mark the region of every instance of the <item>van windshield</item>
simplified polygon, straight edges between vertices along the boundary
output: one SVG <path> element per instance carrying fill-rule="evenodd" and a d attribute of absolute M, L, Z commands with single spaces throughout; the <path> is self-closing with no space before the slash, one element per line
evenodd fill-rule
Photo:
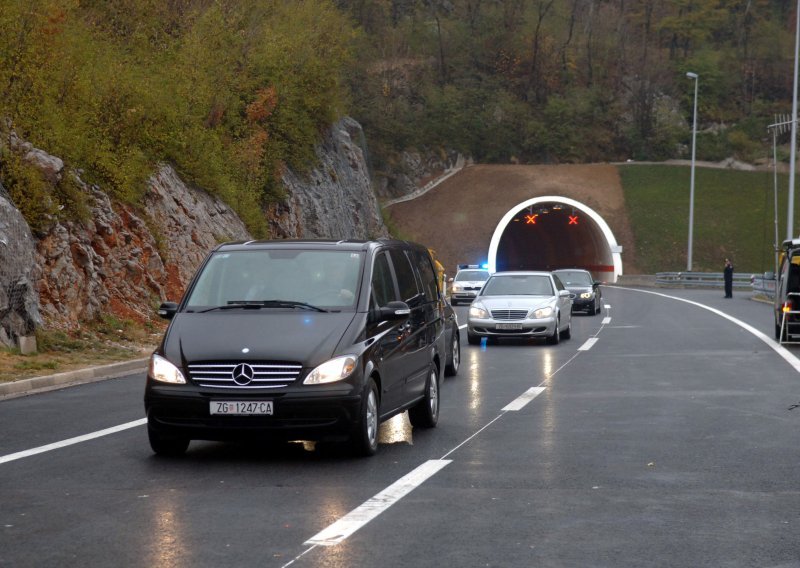
<path fill-rule="evenodd" d="M 333 250 L 258 249 L 245 251 L 219 251 L 212 256 L 199 275 L 187 301 L 187 310 L 197 311 L 211 307 L 231 305 L 261 305 L 266 308 L 285 308 L 287 303 L 295 302 L 331 308 L 354 308 L 357 299 L 364 254 L 360 252 Z"/>

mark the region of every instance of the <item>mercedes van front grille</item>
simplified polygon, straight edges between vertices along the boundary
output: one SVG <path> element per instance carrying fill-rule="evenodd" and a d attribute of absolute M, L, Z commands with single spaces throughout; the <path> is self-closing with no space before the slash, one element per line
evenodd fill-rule
<path fill-rule="evenodd" d="M 191 380 L 200 386 L 214 388 L 241 389 L 271 389 L 285 387 L 293 383 L 300 375 L 303 366 L 298 363 L 288 362 L 207 362 L 188 365 Z"/>

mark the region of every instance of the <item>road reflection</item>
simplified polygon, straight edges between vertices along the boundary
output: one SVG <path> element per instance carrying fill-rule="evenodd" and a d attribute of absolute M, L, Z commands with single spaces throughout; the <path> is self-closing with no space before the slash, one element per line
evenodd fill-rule
<path fill-rule="evenodd" d="M 382 423 L 379 429 L 378 436 L 379 443 L 383 444 L 402 443 L 413 444 L 412 427 L 406 411 Z"/>
<path fill-rule="evenodd" d="M 481 371 L 480 358 L 482 354 L 482 350 L 476 350 L 472 349 L 468 351 L 468 361 L 469 399 L 468 405 L 470 410 L 479 410 L 482 402 L 482 396 Z"/>
<path fill-rule="evenodd" d="M 168 492 L 157 496 L 150 501 L 154 506 L 153 512 L 155 517 L 153 525 L 155 532 L 152 541 L 151 561 L 147 565 L 168 568 L 185 565 L 187 559 L 191 557 L 185 545 L 188 541 L 185 527 L 182 522 L 180 515 L 176 512 L 178 508 L 177 497 L 174 493 Z"/>

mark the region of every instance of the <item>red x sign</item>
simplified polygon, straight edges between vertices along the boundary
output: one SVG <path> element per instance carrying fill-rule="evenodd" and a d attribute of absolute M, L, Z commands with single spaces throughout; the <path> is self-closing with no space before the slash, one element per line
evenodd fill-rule
<path fill-rule="evenodd" d="M 526 215 L 526 224 L 536 224 L 536 219 L 538 216 L 538 214 L 534 214 L 532 215 Z"/>
<path fill-rule="evenodd" d="M 578 225 L 578 216 L 576 215 L 574 216 L 568 216 L 569 218 L 569 220 L 568 224 L 571 225 Z"/>

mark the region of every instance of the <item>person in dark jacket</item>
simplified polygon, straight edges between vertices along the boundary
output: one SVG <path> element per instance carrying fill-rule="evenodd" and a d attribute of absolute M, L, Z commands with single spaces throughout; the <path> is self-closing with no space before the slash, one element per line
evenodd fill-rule
<path fill-rule="evenodd" d="M 734 268 L 730 260 L 726 258 L 725 260 L 725 264 L 723 273 L 724 277 L 724 282 L 725 298 L 732 298 L 733 272 Z"/>

